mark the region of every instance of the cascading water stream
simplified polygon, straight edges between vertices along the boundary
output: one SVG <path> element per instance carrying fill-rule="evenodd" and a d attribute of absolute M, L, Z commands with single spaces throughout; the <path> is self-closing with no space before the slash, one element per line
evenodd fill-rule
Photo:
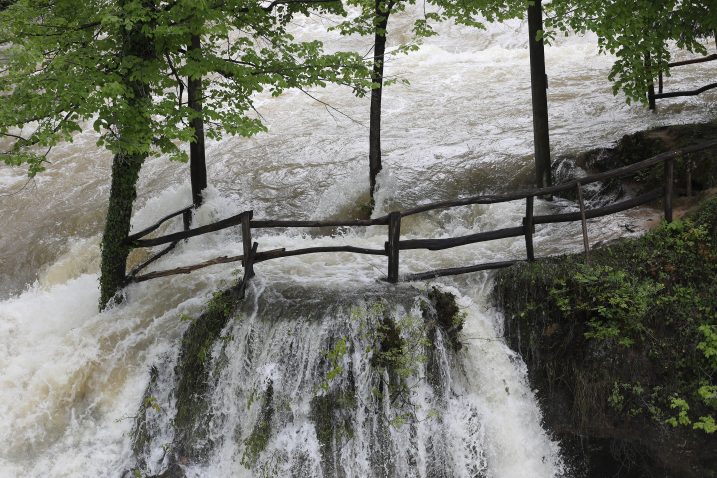
<path fill-rule="evenodd" d="M 540 412 L 526 380 L 524 365 L 501 341 L 502 319 L 489 303 L 490 274 L 474 274 L 434 282 L 455 294 L 466 317 L 459 352 L 452 349 L 440 332 L 430 357 L 409 375 L 410 397 L 402 408 L 373 393 L 381 379 L 371 367 L 370 333 L 377 324 L 376 303 L 394 320 L 422 324 L 421 298 L 429 288 L 421 284 L 390 286 L 376 282 L 385 272 L 385 258 L 344 254 L 292 257 L 260 264 L 246 302 L 207 353 L 214 379 L 207 401 L 206 437 L 212 444 L 200 460 L 186 462 L 188 474 L 198 476 L 261 476 L 260 470 L 276 471 L 278 476 L 424 476 L 549 477 L 564 474 L 557 446 L 540 426 Z M 211 294 L 236 280 L 236 266 L 221 266 L 129 287 L 125 305 L 97 315 L 99 239 L 108 189 L 109 156 L 96 152 L 92 133 L 84 133 L 55 151 L 49 170 L 24 190 L 21 172 L 0 166 L 1 210 L 6 222 L 0 234 L 0 425 L 0 477 L 117 476 L 144 460 L 148 472 L 160 472 L 168 462 L 175 433 L 171 422 L 176 405 L 174 369 L 185 329 L 203 311 Z M 384 99 L 384 172 L 380 178 L 377 215 L 425 202 L 528 185 L 533 172 L 526 26 L 510 23 L 480 31 L 446 25 L 417 52 L 390 60 L 387 72 L 408 78 L 412 85 L 387 88 Z M 249 209 L 264 218 L 323 218 L 348 216 L 367 190 L 366 128 L 326 111 L 325 107 L 295 91 L 280 98 L 259 98 L 257 104 L 271 131 L 250 139 L 231 138 L 208 145 L 209 177 L 213 185 L 195 220 L 199 225 Z M 592 38 L 567 38 L 547 50 L 553 152 L 570 153 L 610 143 L 625 133 L 661 124 L 704 120 L 714 116 L 714 94 L 665 102 L 655 115 L 612 96 L 606 76 L 612 59 L 598 55 Z M 447 237 L 520 224 L 525 205 L 519 202 L 490 206 L 465 207 L 407 218 L 402 225 L 403 237 Z M 135 231 L 189 202 L 186 167 L 154 159 L 143 170 L 134 227 Z M 520 237 L 440 252 L 404 251 L 400 259 L 403 273 L 525 256 Z M 260 249 L 347 244 L 381 248 L 386 238 L 384 226 L 324 235 L 313 231 L 257 233 Z M 229 230 L 185 242 L 154 266 L 161 270 L 241 251 L 239 231 Z M 580 249 L 580 227 L 567 225 L 538 228 L 535 246 L 539 255 Z M 314 93 L 353 118 L 365 118 L 369 107 L 342 89 L 334 87 Z M 153 436 L 138 454 L 133 448 L 132 432 L 138 413 L 149 403 Z M 591 239 L 606 240 L 625 234 L 617 225 L 634 220 L 629 212 L 621 218 L 590 222 Z M 669 81 L 684 88 L 701 86 L 709 76 L 709 65 L 678 70 Z M 347 338 L 341 373 L 329 381 L 326 356 L 343 336 Z M 318 35 L 325 26 L 307 21 L 301 28 L 302 36 Z M 330 44 L 337 48 L 366 41 L 342 39 Z M 562 205 L 538 202 L 537 208 L 546 212 Z M 339 396 L 351 403 L 329 407 Z M 397 37 L 402 36 L 403 20 L 397 18 Z"/>

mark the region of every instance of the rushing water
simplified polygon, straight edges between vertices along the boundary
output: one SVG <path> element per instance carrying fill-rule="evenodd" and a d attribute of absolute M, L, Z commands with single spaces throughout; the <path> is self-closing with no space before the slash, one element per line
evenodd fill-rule
<path fill-rule="evenodd" d="M 348 415 L 352 432 L 335 441 L 330 460 L 325 457 L 312 417 L 312 399 L 321 394 L 322 358 L 337 336 L 349 337 L 352 353 L 344 365 L 352 371 L 356 399 L 368 401 L 372 385 L 354 311 L 383 299 L 395 320 L 418 314 L 416 297 L 425 284 L 390 286 L 376 281 L 385 274 L 385 258 L 338 254 L 321 254 L 261 263 L 238 320 L 231 322 L 211 358 L 223 357 L 208 404 L 214 413 L 209 427 L 216 444 L 202 463 L 189 464 L 188 473 L 198 476 L 260 476 L 260 470 L 276 471 L 278 476 L 482 476 L 499 478 L 565 476 L 558 447 L 540 426 L 540 411 L 526 380 L 524 365 L 501 341 L 501 317 L 489 304 L 490 275 L 474 274 L 434 282 L 457 295 L 468 320 L 462 333 L 463 349 L 455 355 L 437 340 L 438 379 L 422 380 L 430 372 L 424 365 L 413 375 L 414 424 L 379 427 L 374 421 L 397 414 L 389 405 L 356 409 Z M 172 441 L 173 368 L 187 317 L 199 314 L 212 292 L 235 279 L 238 266 L 226 265 L 129 287 L 126 304 L 97 315 L 99 239 L 108 192 L 109 156 L 95 147 L 96 137 L 88 132 L 54 151 L 48 171 L 27 185 L 20 171 L 0 167 L 0 211 L 4 218 L 0 243 L 0 476 L 117 476 L 135 464 L 129 436 L 155 366 L 159 373 L 152 390 L 161 409 L 154 418 L 156 435 L 143 458 L 152 473 L 166 465 L 164 444 Z M 424 202 L 514 187 L 530 183 L 532 142 L 526 25 L 515 23 L 480 31 L 445 25 L 415 53 L 388 61 L 386 73 L 410 80 L 410 85 L 391 86 L 384 95 L 384 171 L 379 179 L 378 214 Z M 208 145 L 210 190 L 194 221 L 201 224 L 251 208 L 256 218 L 346 218 L 367 195 L 367 129 L 296 91 L 279 98 L 256 99 L 270 132 L 250 139 L 230 138 Z M 559 155 L 608 144 L 628 132 L 662 124 L 713 118 L 715 94 L 662 102 L 656 115 L 612 95 L 606 78 L 612 59 L 598 55 L 593 38 L 569 38 L 546 50 L 553 153 Z M 445 237 L 520 224 L 524 204 L 511 203 L 492 206 L 466 207 L 413 217 L 403 222 L 403 237 Z M 145 165 L 134 223 L 135 231 L 189 202 L 188 167 L 158 158 Z M 401 273 L 525 256 L 523 239 L 517 238 L 439 252 L 403 251 Z M 308 231 L 257 234 L 260 249 L 346 243 L 381 248 L 386 238 L 383 226 L 323 235 Z M 238 231 L 228 230 L 183 243 L 155 266 L 160 270 L 242 250 Z M 262 404 L 249 397 L 265 395 L 270 385 L 277 410 L 266 449 L 254 460 L 246 461 L 246 440 L 260 418 Z M 535 237 L 538 254 L 580 247 L 578 225 L 540 227 Z M 313 93 L 364 125 L 369 104 L 333 86 Z M 667 83 L 667 89 L 697 87 L 709 82 L 710 65 L 680 69 Z M 613 225 L 635 221 L 629 213 L 617 221 L 592 220 L 589 227 L 592 240 L 615 238 L 626 231 Z M 319 35 L 327 19 L 301 24 L 302 36 Z M 332 47 L 356 46 L 368 50 L 367 39 L 333 39 Z M 395 19 L 397 38 L 404 36 L 407 19 Z M 549 211 L 562 205 L 538 202 L 538 211 Z M 348 387 L 345 374 L 332 387 Z"/>

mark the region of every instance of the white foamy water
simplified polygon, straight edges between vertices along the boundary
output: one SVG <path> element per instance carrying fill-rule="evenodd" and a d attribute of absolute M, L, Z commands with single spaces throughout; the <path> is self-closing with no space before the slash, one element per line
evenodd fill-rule
<path fill-rule="evenodd" d="M 109 155 L 96 149 L 94 135 L 86 132 L 55 151 L 48 169 L 31 187 L 0 199 L 4 223 L 0 236 L 0 427 L 0 477 L 75 477 L 118 476 L 134 463 L 129 435 L 154 365 L 170 374 L 186 324 L 181 315 L 197 316 L 213 291 L 235 280 L 240 265 L 223 265 L 128 287 L 128 302 L 103 314 L 96 314 L 99 240 L 109 187 Z M 482 31 L 446 26 L 415 53 L 388 61 L 387 72 L 411 81 L 384 91 L 384 171 L 379 181 L 378 214 L 430 201 L 517 187 L 531 181 L 532 143 L 526 26 L 513 22 Z M 385 258 L 344 254 L 320 254 L 260 263 L 243 322 L 230 326 L 222 385 L 212 391 L 212 406 L 226 418 L 212 430 L 222 440 L 205 463 L 188 467 L 195 476 L 253 476 L 241 463 L 248 424 L 255 422 L 257 409 L 247 404 L 246 395 L 271 381 L 289 403 L 258 463 L 267 463 L 276 456 L 281 470 L 307 470 L 308 475 L 323 476 L 319 444 L 309 415 L 312 374 L 290 376 L 293 360 L 314 365 L 332 336 L 355 327 L 345 310 L 364 300 L 361 291 L 396 299 L 401 315 L 412 312 L 411 285 L 391 286 L 377 282 L 385 273 Z M 558 447 L 540 426 L 540 412 L 526 379 L 525 366 L 502 342 L 502 318 L 489 304 L 490 275 L 474 274 L 434 282 L 456 293 L 468 319 L 463 334 L 464 348 L 441 368 L 444 397 L 420 382 L 414 403 L 441 408 L 439 416 L 415 426 L 415 436 L 398 427 L 388 440 L 392 456 L 404 460 L 392 470 L 400 476 L 427 476 L 433 462 L 443 463 L 447 476 L 550 477 L 563 475 Z M 278 98 L 259 98 L 256 103 L 270 130 L 254 138 L 231 138 L 208 144 L 210 191 L 195 219 L 199 225 L 252 208 L 255 218 L 322 218 L 347 216 L 367 193 L 367 130 L 295 91 Z M 569 38 L 546 50 L 553 150 L 556 156 L 608 144 L 626 133 L 668 123 L 704 120 L 714 116 L 715 94 L 660 102 L 657 114 L 613 96 L 606 78 L 612 59 L 598 55 L 593 38 Z M 459 208 L 404 219 L 402 237 L 446 237 L 521 224 L 525 204 L 517 203 Z M 187 166 L 160 159 L 147 163 L 141 177 L 134 225 L 135 231 L 190 203 Z M 522 237 L 439 252 L 406 251 L 401 254 L 401 273 L 524 257 Z M 387 234 L 383 226 L 322 236 L 313 231 L 257 232 L 260 250 L 346 244 L 382 249 Z M 238 230 L 228 230 L 188 241 L 151 267 L 163 270 L 241 251 Z M 370 417 L 355 415 L 355 435 L 335 458 L 350 477 L 370 473 Z M 535 236 L 538 255 L 582 247 L 578 224 L 539 228 Z M 354 118 L 367 123 L 368 101 L 355 99 L 341 87 L 312 92 Z M 665 89 L 697 87 L 709 82 L 710 65 L 697 65 L 676 71 Z M 621 236 L 624 231 L 609 225 L 631 222 L 627 213 L 617 221 L 597 220 L 590 222 L 591 241 Z M 163 433 L 156 437 L 151 456 L 153 473 L 161 470 L 163 441 L 172 439 L 166 414 Z M 0 169 L 0 193 L 15 193 L 25 182 L 4 165 Z M 292 336 L 306 337 L 294 356 L 281 355 L 277 348 Z M 249 376 L 241 365 L 250 357 L 241 337 L 258 333 Z M 363 356 L 353 356 L 354 378 L 370 383 Z M 331 47 L 354 45 L 366 52 L 370 41 L 344 38 Z M 164 414 L 172 413 L 171 389 L 158 396 Z M 440 451 L 430 443 L 434 433 L 451 445 Z M 324 26 L 307 20 L 306 35 L 317 34 Z M 550 211 L 559 206 L 538 202 L 538 211 Z M 237 441 L 226 438 L 241 427 Z M 316 303 L 327 311 L 317 315 Z M 285 293 L 298 288 L 299 296 Z"/>

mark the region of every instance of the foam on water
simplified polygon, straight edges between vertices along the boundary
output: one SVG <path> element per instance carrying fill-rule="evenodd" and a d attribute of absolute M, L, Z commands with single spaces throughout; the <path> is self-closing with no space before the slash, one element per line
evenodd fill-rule
<path fill-rule="evenodd" d="M 234 280 L 239 265 L 214 266 L 195 273 L 129 286 L 127 302 L 102 314 L 96 313 L 100 231 L 108 192 L 109 156 L 96 150 L 94 133 L 84 133 L 53 153 L 51 164 L 32 189 L 1 198 L 0 210 L 5 220 L 0 236 L 0 425 L 0 477 L 117 476 L 132 463 L 129 434 L 154 364 L 168 372 L 160 399 L 171 410 L 171 372 L 185 324 L 179 317 L 198 314 L 212 292 Z M 384 170 L 379 179 L 376 214 L 435 200 L 513 187 L 529 182 L 532 146 L 526 25 L 516 22 L 488 26 L 485 32 L 446 24 L 415 53 L 390 59 L 386 73 L 407 78 L 412 82 L 385 90 Z M 339 218 L 365 198 L 367 183 L 367 130 L 296 91 L 279 98 L 259 97 L 256 103 L 271 131 L 253 138 L 232 138 L 208 143 L 210 188 L 204 206 L 195 213 L 195 224 L 205 224 L 250 208 L 265 218 Z M 494 478 L 560 476 L 559 450 L 540 426 L 540 412 L 527 382 L 524 364 L 502 343 L 502 317 L 488 304 L 489 274 L 475 274 L 435 282 L 457 294 L 468 319 L 462 336 L 466 345 L 455 363 L 443 367 L 444 380 L 458 394 L 442 408 L 440 430 L 457 445 L 441 452 L 457 476 L 471 476 L 475 468 Z M 556 155 L 608 144 L 627 132 L 667 123 L 703 120 L 715 114 L 715 93 L 661 103 L 656 115 L 612 95 L 606 77 L 613 59 L 598 55 L 593 38 L 561 38 L 547 52 L 553 150 Z M 352 293 L 388 289 L 376 280 L 385 274 L 385 258 L 341 253 L 288 258 L 256 265 L 258 277 L 250 293 L 255 305 L 277 291 L 299 287 L 307 304 L 339 302 Z M 446 237 L 521 224 L 524 205 L 518 202 L 435 212 L 403 220 L 403 237 Z M 137 230 L 190 203 L 187 167 L 160 159 L 148 161 L 143 171 L 133 230 Z M 436 268 L 524 257 L 522 237 L 439 252 L 404 251 L 401 257 L 401 272 L 419 272 Z M 270 378 L 277 386 L 311 388 L 285 373 L 289 360 L 267 352 L 249 377 L 240 374 L 241 366 L 225 368 L 225 387 L 211 396 L 218 410 L 223 406 L 228 425 L 251 413 L 229 399 L 247 380 L 259 387 Z M 321 236 L 314 231 L 256 231 L 261 250 L 344 244 L 383 249 L 386 228 L 376 227 Z M 273 436 L 266 456 L 308 456 L 305 466 L 310 475 L 322 476 L 315 431 L 306 418 L 306 394 L 292 406 L 298 419 Z M 241 251 L 241 237 L 234 229 L 183 242 L 152 268 L 167 269 Z M 535 235 L 538 255 L 581 248 L 578 225 L 540 227 Z M 243 473 L 238 445 L 227 439 L 206 464 L 193 470 L 205 476 L 233 476 Z M 258 308 L 232 330 L 239 336 L 251 333 L 251 326 L 266 331 L 266 351 L 276 350 L 293 324 L 288 320 L 271 325 Z M 365 123 L 369 105 L 338 86 L 311 93 Z M 318 361 L 325 339 L 335 332 L 326 322 L 301 322 L 306 340 L 296 360 Z M 666 84 L 682 88 L 700 86 L 710 78 L 710 67 L 698 65 L 678 71 Z M 360 473 L 371 468 L 365 432 L 339 459 Z M 591 240 L 605 240 L 624 234 L 613 225 L 632 221 L 626 213 L 616 221 L 590 221 Z M 428 447 L 416 446 L 410 475 L 425 476 L 431 457 Z M 0 192 L 13 192 L 21 185 L 18 173 L 1 166 Z M 163 461 L 161 445 L 172 439 L 168 418 L 150 459 L 154 464 Z M 322 21 L 305 20 L 300 37 L 321 36 Z M 330 43 L 332 48 L 369 47 L 366 39 L 349 38 Z M 430 419 L 417 428 L 419 442 L 428 443 L 436 425 Z M 435 390 L 417 387 L 416 403 L 433 403 Z M 239 341 L 227 352 L 238 365 L 247 358 Z M 395 17 L 398 36 L 405 35 L 407 18 Z M 551 212 L 561 205 L 537 202 L 538 211 Z M 396 446 L 409 439 L 399 431 L 391 438 Z M 290 311 L 299 301 L 295 298 L 280 306 Z M 476 446 L 472 455 L 463 451 L 465 442 Z M 346 330 L 353 326 L 337 311 Z"/>

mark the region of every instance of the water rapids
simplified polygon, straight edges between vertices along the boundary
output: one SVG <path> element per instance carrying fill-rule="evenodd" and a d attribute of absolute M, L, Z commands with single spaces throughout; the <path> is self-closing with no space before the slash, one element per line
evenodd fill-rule
<path fill-rule="evenodd" d="M 423 284 L 389 286 L 376 281 L 385 274 L 385 258 L 340 254 L 319 254 L 261 263 L 245 302 L 207 353 L 213 375 L 204 413 L 205 442 L 194 442 L 188 454 L 202 457 L 181 464 L 189 476 L 364 476 L 525 478 L 571 476 L 562 463 L 559 447 L 541 427 L 541 413 L 527 382 L 524 363 L 502 343 L 502 317 L 489 303 L 490 274 L 475 274 Z M 54 151 L 48 171 L 27 185 L 21 171 L 0 166 L 0 212 L 4 218 L 0 242 L 0 477 L 79 477 L 118 476 L 140 465 L 145 473 L 160 473 L 168 466 L 176 414 L 175 371 L 182 335 L 213 294 L 236 279 L 238 266 L 217 266 L 193 273 L 130 286 L 126 304 L 98 315 L 99 240 L 109 189 L 110 156 L 96 148 L 94 135 L 87 131 Z M 410 80 L 386 90 L 384 98 L 384 171 L 379 179 L 378 214 L 426 202 L 527 185 L 532 179 L 532 133 L 526 24 L 510 23 L 481 31 L 446 25 L 414 53 L 389 60 L 386 73 Z M 353 121 L 298 92 L 256 101 L 270 131 L 250 139 L 232 138 L 208 144 L 209 192 L 194 221 L 199 225 L 252 208 L 255 218 L 346 218 L 365 197 L 368 186 L 367 137 L 368 103 L 335 86 L 312 93 L 357 121 Z M 669 123 L 697 121 L 715 117 L 715 93 L 660 103 L 657 114 L 613 96 L 606 76 L 613 59 L 598 54 L 594 38 L 569 37 L 546 50 L 553 155 L 568 154 L 609 143 L 630 132 Z M 370 336 L 385 316 L 402 325 L 402 336 L 421 335 L 421 298 L 432 285 L 455 294 L 466 319 L 460 351 L 453 350 L 442 333 L 435 334 L 432 351 L 406 377 L 408 390 L 400 401 L 374 391 L 392 379 L 371 367 Z M 409 218 L 402 225 L 403 237 L 447 237 L 521 224 L 523 203 L 465 207 Z M 133 227 L 136 231 L 189 202 L 188 167 L 160 159 L 149 161 L 142 173 Z M 522 237 L 439 252 L 405 251 L 401 258 L 401 273 L 524 257 Z M 260 249 L 348 244 L 380 249 L 387 237 L 383 226 L 325 234 L 308 231 L 257 234 Z M 239 231 L 228 230 L 185 242 L 153 267 L 163 270 L 241 251 Z M 539 255 L 581 248 L 578 224 L 538 228 L 535 247 Z M 668 79 L 668 87 L 695 88 L 710 82 L 709 64 L 680 70 Z M 605 240 L 626 234 L 618 225 L 636 221 L 632 212 L 617 219 L 590 221 L 590 238 Z M 137 413 L 147 413 L 149 438 L 139 452 L 132 444 Z M 347 350 L 335 358 L 342 371 L 328 383 L 327 355 L 342 338 Z M 297 25 L 301 38 L 320 37 L 328 18 Z M 369 39 L 332 39 L 331 47 L 368 49 Z M 407 18 L 396 18 L 393 42 L 405 37 Z M 552 211 L 562 204 L 537 203 L 538 211 Z"/>

